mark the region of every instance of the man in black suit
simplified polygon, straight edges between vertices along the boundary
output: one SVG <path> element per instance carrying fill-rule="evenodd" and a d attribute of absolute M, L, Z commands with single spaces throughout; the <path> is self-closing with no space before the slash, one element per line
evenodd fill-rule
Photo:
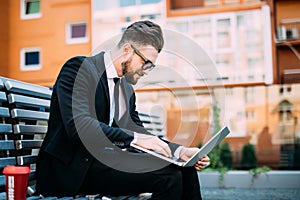
<path fill-rule="evenodd" d="M 210 159 L 206 156 L 197 162 L 193 168 L 183 168 L 173 165 L 169 165 L 163 161 L 147 154 L 133 152 L 129 149 L 131 143 L 160 152 L 166 156 L 175 156 L 184 160 L 188 159 L 199 149 L 186 147 L 163 140 L 153 135 L 144 128 L 136 110 L 134 89 L 130 86 L 136 84 L 139 79 L 155 67 L 155 62 L 164 42 L 161 28 L 156 24 L 149 21 L 140 21 L 134 23 L 127 28 L 117 46 L 110 51 L 102 52 L 92 57 L 73 57 L 64 64 L 54 85 L 51 103 L 48 130 L 38 157 L 37 166 L 37 182 L 36 186 L 37 192 L 44 196 L 74 196 L 80 194 L 131 195 L 146 192 L 152 193 L 152 199 L 171 199 L 200 200 L 201 196 L 197 171 L 205 167 Z"/>

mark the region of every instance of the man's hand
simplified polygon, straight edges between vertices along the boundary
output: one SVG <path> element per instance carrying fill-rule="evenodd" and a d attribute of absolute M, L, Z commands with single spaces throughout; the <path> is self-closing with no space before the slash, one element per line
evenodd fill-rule
<path fill-rule="evenodd" d="M 172 157 L 172 154 L 170 149 L 167 143 L 158 138 L 157 136 L 135 133 L 135 137 L 136 141 L 135 144 L 144 148 L 156 151 L 162 154 L 167 157 Z"/>
<path fill-rule="evenodd" d="M 199 151 L 199 149 L 197 148 L 192 148 L 182 147 L 182 148 L 179 154 L 180 159 L 184 160 L 185 161 L 189 160 L 193 155 Z M 204 168 L 210 164 L 210 160 L 208 156 L 206 155 L 203 157 L 194 165 L 195 169 L 199 171 L 200 170 Z"/>
<path fill-rule="evenodd" d="M 206 167 L 210 164 L 210 160 L 208 156 L 206 155 L 200 159 L 195 165 L 196 166 L 194 166 L 196 170 L 200 171 L 200 170 L 205 168 Z"/>

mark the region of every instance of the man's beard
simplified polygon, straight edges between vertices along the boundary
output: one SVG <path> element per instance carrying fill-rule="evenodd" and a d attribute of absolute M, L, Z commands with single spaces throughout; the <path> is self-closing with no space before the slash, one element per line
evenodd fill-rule
<path fill-rule="evenodd" d="M 128 60 L 126 61 L 121 63 L 122 67 L 122 72 L 127 82 L 133 85 L 135 85 L 137 83 L 137 79 L 134 79 L 134 75 L 137 73 L 132 71 L 130 72 L 129 73 L 128 69 L 129 64 L 130 66 L 131 60 Z"/>

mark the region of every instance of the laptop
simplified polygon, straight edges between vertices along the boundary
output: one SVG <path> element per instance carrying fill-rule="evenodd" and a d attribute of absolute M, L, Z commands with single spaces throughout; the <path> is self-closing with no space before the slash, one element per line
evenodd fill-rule
<path fill-rule="evenodd" d="M 131 147 L 147 153 L 152 155 L 169 162 L 176 165 L 183 167 L 190 167 L 195 165 L 197 161 L 201 159 L 202 157 L 206 155 L 224 139 L 230 132 L 229 128 L 226 126 L 225 126 L 218 132 L 208 141 L 200 148 L 198 152 L 193 155 L 188 161 L 182 161 L 182 160 L 175 157 L 171 158 L 165 156 L 155 151 L 147 149 L 144 148 L 134 144 L 131 144 Z"/>

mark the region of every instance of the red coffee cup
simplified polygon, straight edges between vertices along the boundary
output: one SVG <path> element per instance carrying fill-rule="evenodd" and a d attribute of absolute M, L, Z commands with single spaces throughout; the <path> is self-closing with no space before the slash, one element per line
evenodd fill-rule
<path fill-rule="evenodd" d="M 9 200 L 26 200 L 27 189 L 28 183 L 28 176 L 30 172 L 30 171 L 29 167 L 25 166 L 6 166 L 3 171 L 3 174 L 7 175 L 6 176 L 5 189 L 6 187 L 6 199 Z"/>

